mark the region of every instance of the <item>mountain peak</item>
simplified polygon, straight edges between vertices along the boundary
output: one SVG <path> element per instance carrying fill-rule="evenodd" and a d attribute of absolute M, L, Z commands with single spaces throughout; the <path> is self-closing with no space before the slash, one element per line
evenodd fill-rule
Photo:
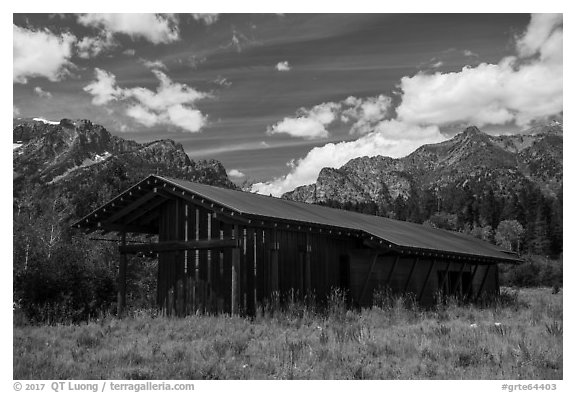
<path fill-rule="evenodd" d="M 474 126 L 468 126 L 463 132 L 463 134 L 468 135 L 478 135 L 483 134 L 483 133 L 478 127 Z"/>

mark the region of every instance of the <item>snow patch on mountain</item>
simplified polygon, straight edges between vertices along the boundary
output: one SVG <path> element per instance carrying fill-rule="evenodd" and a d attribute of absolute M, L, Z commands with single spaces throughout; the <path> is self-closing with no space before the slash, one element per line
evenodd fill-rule
<path fill-rule="evenodd" d="M 31 120 L 35 121 L 44 122 L 42 123 L 48 124 L 57 125 L 61 123 L 59 121 L 55 121 L 45 120 L 47 119 L 36 117 L 38 118 L 34 118 Z"/>

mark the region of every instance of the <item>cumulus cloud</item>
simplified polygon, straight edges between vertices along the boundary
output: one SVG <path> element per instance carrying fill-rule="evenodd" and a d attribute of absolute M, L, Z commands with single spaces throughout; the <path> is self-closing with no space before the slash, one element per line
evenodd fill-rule
<path fill-rule="evenodd" d="M 49 92 L 42 89 L 41 87 L 37 86 L 33 89 L 33 90 L 36 95 L 43 98 L 51 98 L 52 96 L 53 95 Z"/>
<path fill-rule="evenodd" d="M 270 194 L 278 196 L 299 186 L 315 182 L 321 169 L 325 167 L 340 167 L 350 160 L 357 157 L 382 155 L 394 157 L 404 156 L 423 144 L 439 142 L 445 139 L 437 126 L 431 126 L 423 127 L 402 123 L 395 120 L 386 120 L 378 124 L 378 129 L 352 141 L 345 141 L 337 143 L 329 143 L 323 146 L 314 148 L 304 157 L 286 164 L 292 168 L 288 174 L 265 183 L 257 183 L 253 185 L 251 191 L 267 195 Z"/>
<path fill-rule="evenodd" d="M 300 108 L 296 118 L 286 118 L 267 129 L 267 134 L 272 135 L 281 133 L 296 137 L 307 139 L 316 139 L 327 138 L 329 134 L 325 127 L 337 118 L 337 113 L 340 108 L 340 104 L 330 102 L 317 105 L 311 109 Z"/>
<path fill-rule="evenodd" d="M 277 71 L 285 72 L 291 70 L 291 66 L 290 66 L 288 61 L 282 61 L 278 63 L 277 63 L 275 67 Z"/>
<path fill-rule="evenodd" d="M 517 39 L 516 46 L 520 56 L 526 57 L 541 53 L 546 57 L 549 45 L 554 45 L 554 41 L 562 36 L 562 32 L 563 18 L 562 14 L 535 14 L 531 16 L 531 20 L 527 30 L 522 36 Z M 561 46 L 554 51 L 561 53 Z"/>
<path fill-rule="evenodd" d="M 69 72 L 68 69 L 73 64 L 69 61 L 73 53 L 73 46 L 76 40 L 75 36 L 71 34 L 65 33 L 58 35 L 54 34 L 47 30 L 30 30 L 13 25 L 13 82 L 26 84 L 29 77 L 44 77 L 52 81 L 58 81 Z"/>
<path fill-rule="evenodd" d="M 217 13 L 194 13 L 192 15 L 195 21 L 203 21 L 206 25 L 210 25 L 216 22 L 219 18 L 219 14 Z"/>
<path fill-rule="evenodd" d="M 13 116 L 19 116 L 21 112 L 20 112 L 19 108 L 14 105 L 13 106 Z"/>
<path fill-rule="evenodd" d="M 173 42 L 179 40 L 179 30 L 176 16 L 172 15 L 148 14 L 127 13 L 123 14 L 119 13 L 113 13 L 105 14 L 82 14 L 78 16 L 78 22 L 82 25 L 99 29 L 103 29 L 111 33 L 124 34 L 129 36 L 133 39 L 142 38 L 156 44 Z"/>
<path fill-rule="evenodd" d="M 559 113 L 563 110 L 562 23 L 562 15 L 533 15 L 525 34 L 517 41 L 518 56 L 511 56 L 503 59 L 497 64 L 483 63 L 475 67 L 464 67 L 460 72 L 427 74 L 421 73 L 401 79 L 402 101 L 397 110 L 398 118 L 404 121 L 421 124 L 473 123 L 477 125 L 515 123 L 523 127 L 534 120 Z"/>
<path fill-rule="evenodd" d="M 245 174 L 242 172 L 236 169 L 232 169 L 228 172 L 228 176 L 235 178 L 241 178 L 245 177 Z"/>
<path fill-rule="evenodd" d="M 160 83 L 156 91 L 141 87 L 127 88 L 122 88 L 118 86 L 114 75 L 103 70 L 96 68 L 95 73 L 96 80 L 86 86 L 84 90 L 93 96 L 92 102 L 96 105 L 103 105 L 116 100 L 125 102 L 129 105 L 125 113 L 137 122 L 147 127 L 163 124 L 171 125 L 190 132 L 198 132 L 206 123 L 206 117 L 193 105 L 196 101 L 209 97 L 209 94 L 198 91 L 184 84 L 174 82 L 164 73 L 156 69 L 151 70 Z"/>
<path fill-rule="evenodd" d="M 87 92 L 93 96 L 92 101 L 93 105 L 103 105 L 115 100 L 122 96 L 122 90 L 116 86 L 116 76 L 96 67 L 95 74 L 96 80 L 83 88 L 83 90 Z"/>
<path fill-rule="evenodd" d="M 348 108 L 344 110 L 343 109 L 341 119 L 346 123 L 353 119 L 354 122 L 349 130 L 353 134 L 364 134 L 373 130 L 375 125 L 386 118 L 389 113 L 392 101 L 390 97 L 384 95 L 380 95 L 376 97 L 370 97 L 363 99 L 357 98 L 352 96 L 343 101 L 343 105 Z"/>
<path fill-rule="evenodd" d="M 327 128 L 330 125 L 338 121 L 344 123 L 351 123 L 350 130 L 351 134 L 363 134 L 371 131 L 376 124 L 387 116 L 391 103 L 391 99 L 383 94 L 376 97 L 360 98 L 351 96 L 340 102 L 328 102 L 317 105 L 310 109 L 300 108 L 297 112 L 296 117 L 286 117 L 281 121 L 267 128 L 267 134 L 271 135 L 276 134 L 287 134 L 294 137 L 313 140 L 318 139 L 327 138 L 330 134 Z"/>

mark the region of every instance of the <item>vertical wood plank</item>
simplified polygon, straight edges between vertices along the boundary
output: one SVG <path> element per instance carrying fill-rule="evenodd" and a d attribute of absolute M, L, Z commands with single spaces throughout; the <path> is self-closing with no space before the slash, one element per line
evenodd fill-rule
<path fill-rule="evenodd" d="M 231 311 L 232 315 L 238 315 L 239 295 L 239 289 L 238 284 L 240 264 L 240 248 L 236 247 L 232 249 L 231 279 Z M 234 225 L 233 232 L 233 236 L 236 240 L 239 238 L 239 229 L 238 225 Z"/>
<path fill-rule="evenodd" d="M 126 281 L 127 259 L 127 254 L 120 254 L 120 259 L 118 277 L 118 291 L 117 308 L 118 318 L 123 316 L 126 304 Z M 121 245 L 124 246 L 126 245 L 126 232 L 122 230 L 121 235 Z"/>
<path fill-rule="evenodd" d="M 278 257 L 279 249 L 278 233 L 275 228 L 271 233 L 270 263 L 271 275 L 270 284 L 271 292 L 278 292 L 280 288 L 279 285 L 279 255 Z"/>

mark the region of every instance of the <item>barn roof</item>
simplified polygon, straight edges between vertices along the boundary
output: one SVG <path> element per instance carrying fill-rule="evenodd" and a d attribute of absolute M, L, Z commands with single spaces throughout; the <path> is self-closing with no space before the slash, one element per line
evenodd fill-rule
<path fill-rule="evenodd" d="M 163 183 L 183 193 L 190 194 L 216 204 L 218 208 L 233 212 L 242 217 L 265 220 L 295 222 L 303 225 L 310 224 L 323 227 L 335 228 L 362 233 L 365 238 L 374 238 L 378 241 L 383 241 L 386 245 L 400 249 L 426 251 L 466 256 L 487 258 L 496 262 L 509 262 L 516 263 L 521 260 L 515 254 L 491 244 L 467 235 L 408 222 L 305 203 L 211 186 L 178 179 L 150 175 L 149 177 L 76 223 L 77 227 L 88 228 L 95 223 L 94 215 L 99 215 L 98 222 L 106 222 L 106 218 L 117 214 L 110 204 L 124 194 L 141 189 L 140 184 Z M 116 230 L 113 222 L 109 222 L 111 230 Z M 102 225 L 100 229 L 107 229 L 107 225 Z"/>

